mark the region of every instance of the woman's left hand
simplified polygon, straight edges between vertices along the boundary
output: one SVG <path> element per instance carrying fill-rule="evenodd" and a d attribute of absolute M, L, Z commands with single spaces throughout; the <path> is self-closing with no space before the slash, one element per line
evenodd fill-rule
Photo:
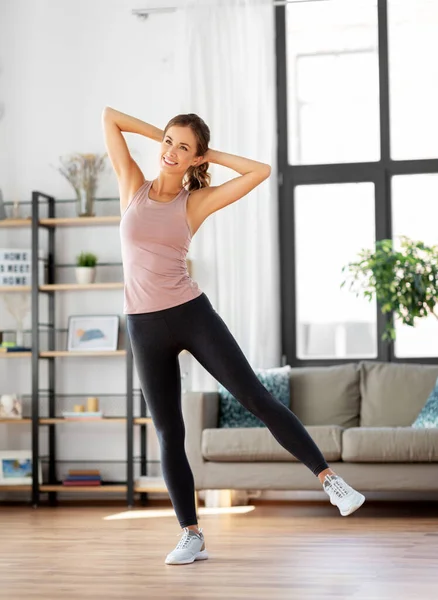
<path fill-rule="evenodd" d="M 198 166 L 199 166 L 205 163 L 209 162 L 209 163 L 213 162 L 213 152 L 215 152 L 211 149 L 208 149 L 206 153 L 198 164 Z"/>

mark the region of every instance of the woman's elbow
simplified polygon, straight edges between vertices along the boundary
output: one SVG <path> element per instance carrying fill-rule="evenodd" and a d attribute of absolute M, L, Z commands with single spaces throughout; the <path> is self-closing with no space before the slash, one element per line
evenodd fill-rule
<path fill-rule="evenodd" d="M 262 168 L 261 169 L 261 173 L 263 177 L 263 179 L 268 179 L 271 174 L 271 166 L 268 164 L 263 164 Z"/>

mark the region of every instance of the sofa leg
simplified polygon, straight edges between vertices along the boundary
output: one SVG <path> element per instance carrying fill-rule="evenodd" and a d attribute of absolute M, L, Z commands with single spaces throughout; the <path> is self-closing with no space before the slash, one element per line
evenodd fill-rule
<path fill-rule="evenodd" d="M 195 504 L 196 514 L 198 514 L 199 508 L 199 495 L 197 490 L 195 490 Z"/>

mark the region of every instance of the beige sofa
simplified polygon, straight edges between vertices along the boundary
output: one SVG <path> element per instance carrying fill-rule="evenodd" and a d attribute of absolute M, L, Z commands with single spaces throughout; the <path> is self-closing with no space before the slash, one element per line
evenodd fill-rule
<path fill-rule="evenodd" d="M 438 428 L 418 429 L 410 427 L 424 405 L 438 377 L 438 366 L 430 365 L 386 363 L 375 361 L 363 361 L 336 366 L 293 368 L 290 375 L 291 409 L 300 419 L 321 450 L 329 465 L 353 486 L 362 491 L 438 491 Z M 186 426 L 186 449 L 194 477 L 196 490 L 321 490 L 321 484 L 311 471 L 283 448 L 275 439 L 267 428 L 218 428 L 219 395 L 215 392 L 186 392 L 183 396 L 183 413 Z"/>

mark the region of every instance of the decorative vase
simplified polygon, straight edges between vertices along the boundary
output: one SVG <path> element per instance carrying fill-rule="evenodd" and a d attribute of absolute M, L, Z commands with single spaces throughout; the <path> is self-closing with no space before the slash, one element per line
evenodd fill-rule
<path fill-rule="evenodd" d="M 76 279 L 78 284 L 89 284 L 94 283 L 95 278 L 96 274 L 96 267 L 76 267 L 75 271 L 76 275 Z"/>
<path fill-rule="evenodd" d="M 94 182 L 87 187 L 75 188 L 77 200 L 76 205 L 77 215 L 80 217 L 94 217 L 95 215 L 93 210 L 94 206 L 95 193 L 96 187 L 96 183 Z"/>
<path fill-rule="evenodd" d="M 16 345 L 20 347 L 24 347 L 24 336 L 23 321 L 21 320 L 17 320 L 16 338 Z"/>

